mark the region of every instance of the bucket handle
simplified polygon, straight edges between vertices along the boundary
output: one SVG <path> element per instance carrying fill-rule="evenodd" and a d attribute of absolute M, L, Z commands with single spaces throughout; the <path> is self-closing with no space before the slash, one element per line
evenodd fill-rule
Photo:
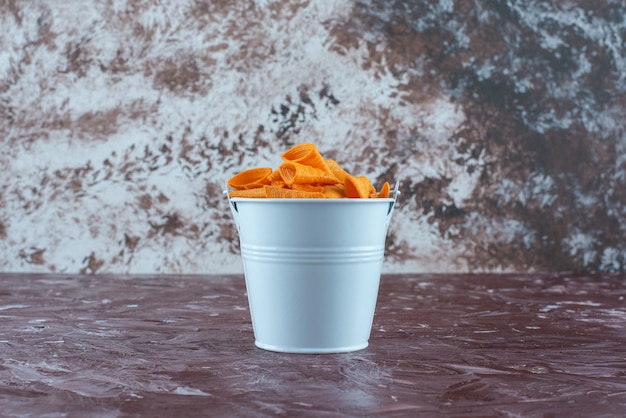
<path fill-rule="evenodd" d="M 386 229 L 388 229 L 392 215 L 396 205 L 398 196 L 402 193 L 399 190 L 399 180 L 397 180 L 393 191 L 390 195 L 392 197 L 393 201 L 389 203 L 389 206 L 387 214 L 386 223 Z"/>
<path fill-rule="evenodd" d="M 238 231 L 239 231 L 240 225 L 239 214 L 236 202 L 234 202 L 231 198 L 229 193 L 229 189 L 227 184 L 225 180 L 226 186 L 226 187 L 223 192 L 224 195 L 228 198 L 229 206 L 233 215 L 233 218 L 235 222 Z"/>
<path fill-rule="evenodd" d="M 392 196 L 393 201 L 389 203 L 386 221 L 386 228 L 388 228 L 398 197 L 401 193 L 399 190 L 399 180 L 397 180 L 393 191 L 390 195 Z M 228 198 L 230 208 L 238 230 L 240 225 L 239 216 L 237 205 L 231 198 L 229 192 L 228 187 L 226 183 L 226 187 L 222 193 Z"/>

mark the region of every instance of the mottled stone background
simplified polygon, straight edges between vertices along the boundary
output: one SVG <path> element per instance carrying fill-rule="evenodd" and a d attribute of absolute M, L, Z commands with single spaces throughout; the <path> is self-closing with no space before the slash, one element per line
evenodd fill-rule
<path fill-rule="evenodd" d="M 242 272 L 236 233 L 222 192 L 224 180 L 245 167 L 279 164 L 280 153 L 297 142 L 315 142 L 326 157 L 338 160 L 354 173 L 367 175 L 378 184 L 400 180 L 402 195 L 387 241 L 386 272 L 512 271 L 623 271 L 626 260 L 626 50 L 626 7 L 622 0 L 570 0 L 282 1 L 0 0 L 0 267 L 1 271 L 88 273 L 178 273 L 193 274 Z"/>

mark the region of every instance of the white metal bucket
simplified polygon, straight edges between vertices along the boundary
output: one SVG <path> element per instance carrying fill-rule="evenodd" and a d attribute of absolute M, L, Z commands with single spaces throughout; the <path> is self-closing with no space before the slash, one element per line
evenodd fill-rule
<path fill-rule="evenodd" d="M 387 231 L 398 194 L 397 190 L 391 195 L 395 198 L 379 199 L 275 199 L 229 198 L 230 207 L 238 230 L 249 304 L 256 346 L 266 350 L 294 353 L 334 353 L 356 351 L 368 346 L 379 287 Z"/>

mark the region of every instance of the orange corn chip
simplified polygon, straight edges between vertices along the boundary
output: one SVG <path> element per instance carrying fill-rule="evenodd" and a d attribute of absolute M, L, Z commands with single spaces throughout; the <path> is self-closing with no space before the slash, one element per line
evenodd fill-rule
<path fill-rule="evenodd" d="M 270 181 L 266 178 L 272 173 L 273 169 L 264 167 L 262 168 L 253 168 L 245 170 L 234 176 L 228 181 L 228 185 L 236 190 L 249 189 L 259 187 L 265 184 L 270 184 Z"/>
<path fill-rule="evenodd" d="M 348 176 L 350 176 L 350 174 L 344 170 L 343 169 L 335 160 L 327 160 L 325 161 L 331 172 L 337 177 L 339 181 L 343 183 Z"/>
<path fill-rule="evenodd" d="M 298 190 L 282 188 L 274 186 L 264 186 L 265 192 L 268 198 L 325 198 L 324 194 L 320 192 L 313 192 Z"/>
<path fill-rule="evenodd" d="M 385 182 L 381 188 L 381 189 L 377 196 L 379 198 L 389 198 L 390 196 L 390 186 L 389 182 Z"/>
<path fill-rule="evenodd" d="M 295 183 L 301 184 L 303 183 L 334 184 L 339 183 L 339 180 L 329 172 L 326 172 L 318 168 L 294 162 L 284 162 L 279 168 L 280 173 L 286 184 L 290 186 Z"/>
<path fill-rule="evenodd" d="M 303 143 L 293 147 L 282 154 L 282 159 L 285 161 L 298 163 L 321 169 L 325 172 L 330 173 L 331 172 L 325 161 L 314 144 L 308 143 Z"/>
<path fill-rule="evenodd" d="M 324 186 L 318 186 L 310 184 L 299 184 L 296 183 L 292 184 L 291 189 L 296 190 L 311 192 L 313 192 L 324 193 L 325 189 Z"/>
<path fill-rule="evenodd" d="M 266 167 L 247 169 L 237 174 L 228 180 L 228 186 L 236 190 L 229 192 L 229 197 L 280 198 L 389 198 L 391 194 L 389 182 L 385 182 L 378 193 L 366 176 L 354 176 L 347 172 L 334 160 L 325 160 L 315 146 L 309 142 L 292 147 L 282 154 L 283 163 L 275 170 Z"/>
<path fill-rule="evenodd" d="M 235 198 L 233 197 L 252 198 L 263 198 L 267 197 L 266 192 L 262 186 L 257 188 L 237 190 L 229 192 L 229 196 Z"/>
<path fill-rule="evenodd" d="M 354 177 L 356 176 L 350 176 L 344 181 L 344 186 L 345 196 L 351 198 L 368 198 L 370 195 L 370 188 L 371 184 L 368 178 L 364 176 Z"/>
<path fill-rule="evenodd" d="M 281 182 L 285 183 L 284 182 L 281 175 L 280 174 L 279 170 L 274 170 L 271 174 L 267 176 L 267 178 L 270 182 L 271 183 Z"/>
<path fill-rule="evenodd" d="M 340 184 L 336 185 L 324 186 L 324 194 L 326 198 L 344 198 L 346 197 L 344 191 L 344 186 L 343 184 Z"/>

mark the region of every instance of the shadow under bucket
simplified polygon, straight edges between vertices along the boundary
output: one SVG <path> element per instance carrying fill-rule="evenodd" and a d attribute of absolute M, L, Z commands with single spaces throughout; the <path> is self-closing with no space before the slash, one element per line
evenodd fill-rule
<path fill-rule="evenodd" d="M 396 189 L 391 198 L 369 199 L 277 199 L 229 198 L 230 207 L 238 230 L 245 278 L 256 346 L 267 350 L 292 353 L 335 353 L 355 351 L 367 347 L 376 304 L 384 254 L 386 235 L 398 193 Z"/>

